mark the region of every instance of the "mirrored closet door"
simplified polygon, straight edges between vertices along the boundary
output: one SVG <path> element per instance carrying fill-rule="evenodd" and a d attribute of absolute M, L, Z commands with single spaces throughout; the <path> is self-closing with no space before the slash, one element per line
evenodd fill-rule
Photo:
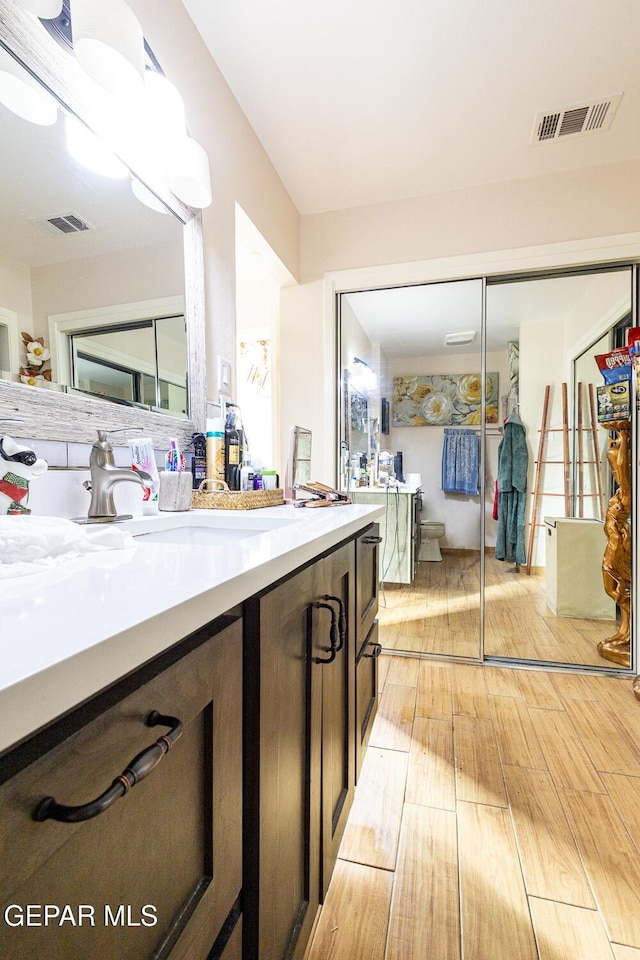
<path fill-rule="evenodd" d="M 628 266 L 522 278 L 473 279 L 340 294 L 338 375 L 340 414 L 339 484 L 357 501 L 385 504 L 382 522 L 380 638 L 384 649 L 416 655 L 545 664 L 618 671 L 632 669 L 633 486 L 635 482 L 635 414 L 632 393 L 628 411 L 614 405 L 625 390 L 606 391 L 598 359 L 627 343 L 630 329 L 638 325 L 632 306 L 635 268 Z"/>
<path fill-rule="evenodd" d="M 339 333 L 340 432 L 339 482 L 356 502 L 380 503 L 387 507 L 381 523 L 380 576 L 382 586 L 379 620 L 383 648 L 399 652 L 470 659 L 480 658 L 481 628 L 482 465 L 482 417 L 489 419 L 490 456 L 497 456 L 499 373 L 491 354 L 484 396 L 482 389 L 482 334 L 483 280 L 474 279 L 341 294 Z"/>
<path fill-rule="evenodd" d="M 501 369 L 501 418 L 505 418 L 503 445 L 495 473 L 487 469 L 487 485 L 498 483 L 505 492 L 497 497 L 496 512 L 486 523 L 484 656 L 494 658 L 615 669 L 629 668 L 629 613 L 631 590 L 631 424 L 620 407 L 620 419 L 601 423 L 604 381 L 596 359 L 626 342 L 626 331 L 631 325 L 631 268 L 504 282 L 488 282 L 486 310 L 487 339 L 496 355 L 490 362 Z M 610 502 L 615 497 L 616 523 L 612 523 Z M 526 477 L 526 492 L 519 490 Z"/>

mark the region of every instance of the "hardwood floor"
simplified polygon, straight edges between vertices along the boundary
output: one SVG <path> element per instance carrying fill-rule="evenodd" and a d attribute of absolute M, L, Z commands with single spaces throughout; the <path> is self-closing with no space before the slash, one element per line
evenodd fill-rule
<path fill-rule="evenodd" d="M 379 615 L 385 647 L 405 651 L 474 658 L 479 656 L 480 610 L 479 556 L 477 552 L 452 551 L 443 553 L 443 562 L 418 562 L 416 579 L 412 585 L 386 585 Z M 616 634 L 615 621 L 556 617 L 547 606 L 544 572 L 527 576 L 523 568 L 496 560 L 488 551 L 485 560 L 485 654 L 489 656 L 616 668 L 610 661 L 603 660 L 597 653 L 597 642 Z"/>
<path fill-rule="evenodd" d="M 640 703 L 634 699 L 629 679 L 524 670 L 385 656 L 380 658 L 380 706 L 335 873 L 306 960 L 640 960 Z"/>

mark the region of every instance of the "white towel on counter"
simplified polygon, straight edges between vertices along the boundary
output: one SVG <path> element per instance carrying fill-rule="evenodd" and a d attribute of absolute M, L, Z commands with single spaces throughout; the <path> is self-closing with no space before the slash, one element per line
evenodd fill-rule
<path fill-rule="evenodd" d="M 62 560 L 70 559 L 105 550 L 130 548 L 136 545 L 134 538 L 128 533 L 111 525 L 94 528 L 90 531 L 68 519 L 27 515 L 0 516 L 0 579 L 19 576 L 40 571 L 45 567 L 56 565 Z"/>

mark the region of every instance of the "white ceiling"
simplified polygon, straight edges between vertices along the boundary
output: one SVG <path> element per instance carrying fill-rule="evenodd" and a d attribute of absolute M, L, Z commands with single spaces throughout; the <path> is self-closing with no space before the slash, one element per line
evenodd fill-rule
<path fill-rule="evenodd" d="M 640 70 L 639 65 L 640 5 L 636 0 L 390 0 L 273 0 L 182 0 L 301 214 L 352 207 L 611 163 L 640 156 Z M 610 131 L 580 138 L 530 145 L 535 113 L 624 92 Z"/>

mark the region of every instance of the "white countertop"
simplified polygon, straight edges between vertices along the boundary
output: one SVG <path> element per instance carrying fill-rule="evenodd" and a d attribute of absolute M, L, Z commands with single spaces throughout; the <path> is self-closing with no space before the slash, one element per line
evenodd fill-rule
<path fill-rule="evenodd" d="M 350 496 L 364 494 L 384 494 L 388 492 L 391 496 L 396 493 L 413 495 L 424 490 L 422 485 L 408 484 L 401 483 L 397 485 L 370 487 L 350 487 L 348 492 Z"/>
<path fill-rule="evenodd" d="M 3 642 L 0 663 L 0 751 L 15 744 L 226 611 L 357 532 L 382 514 L 384 508 L 357 504 L 334 508 L 298 509 L 288 505 L 242 512 L 242 522 L 268 523 L 279 518 L 293 522 L 233 543 L 217 546 L 136 542 L 135 546 L 69 559 L 33 575 L 0 581 L 0 636 Z M 159 519 L 139 517 L 125 525 L 132 532 L 144 532 L 170 517 L 177 524 L 206 522 L 206 516 L 215 513 L 218 521 L 233 525 L 239 511 L 192 511 L 185 514 L 161 514 Z"/>

